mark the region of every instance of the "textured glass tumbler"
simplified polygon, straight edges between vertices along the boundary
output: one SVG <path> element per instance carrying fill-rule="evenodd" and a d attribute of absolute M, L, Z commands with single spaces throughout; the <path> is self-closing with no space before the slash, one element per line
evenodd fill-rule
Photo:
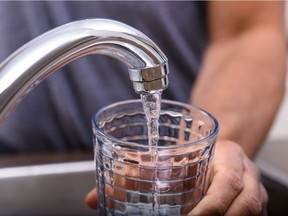
<path fill-rule="evenodd" d="M 207 112 L 186 104 L 172 101 L 162 100 L 159 122 L 159 141 L 158 146 L 149 146 L 148 141 L 148 133 L 146 119 L 142 105 L 141 100 L 131 100 L 113 104 L 100 110 L 93 118 L 94 145 L 96 169 L 96 186 L 98 194 L 99 215 L 187 215 L 204 196 L 210 181 L 209 168 L 213 154 L 218 131 L 218 124 L 215 118 Z"/>

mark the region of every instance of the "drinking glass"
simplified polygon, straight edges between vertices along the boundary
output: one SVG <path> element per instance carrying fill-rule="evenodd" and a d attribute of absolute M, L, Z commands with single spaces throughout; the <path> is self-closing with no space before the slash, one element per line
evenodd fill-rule
<path fill-rule="evenodd" d="M 94 145 L 96 169 L 96 185 L 98 196 L 99 215 L 187 215 L 205 195 L 210 181 L 210 166 L 213 155 L 219 127 L 216 119 L 207 112 L 187 104 L 162 99 L 159 123 L 159 140 L 158 145 L 149 145 L 147 123 L 141 100 L 130 100 L 113 104 L 102 109 L 92 119 L 94 139 Z"/>

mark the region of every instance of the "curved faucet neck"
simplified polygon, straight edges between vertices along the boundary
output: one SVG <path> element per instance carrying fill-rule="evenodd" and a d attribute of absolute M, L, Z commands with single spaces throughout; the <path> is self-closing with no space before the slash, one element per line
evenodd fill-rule
<path fill-rule="evenodd" d="M 133 83 L 135 91 L 141 94 L 149 93 L 155 91 L 161 91 L 167 87 L 168 83 L 167 74 L 168 74 L 167 59 L 161 51 L 149 38 L 139 31 L 129 26 L 119 22 L 103 19 L 88 19 L 67 24 L 47 32 L 18 49 L 3 62 L 0 66 L 0 121 L 3 121 L 5 117 L 18 103 L 28 93 L 39 83 L 52 73 L 61 67 L 78 58 L 90 54 L 99 54 L 111 56 L 119 60 L 128 66 L 130 79 Z"/>

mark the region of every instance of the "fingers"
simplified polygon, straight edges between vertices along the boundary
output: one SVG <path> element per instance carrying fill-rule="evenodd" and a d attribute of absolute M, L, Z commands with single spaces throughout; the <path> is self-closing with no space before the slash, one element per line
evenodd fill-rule
<path fill-rule="evenodd" d="M 267 208 L 268 198 L 269 200 L 268 194 L 262 183 L 260 185 L 260 195 L 261 201 L 263 204 L 263 208 L 261 214 L 261 215 L 265 216 L 269 214 L 267 212 Z"/>
<path fill-rule="evenodd" d="M 205 196 L 192 211 L 189 215 L 220 215 L 235 216 L 239 215 L 243 216 L 248 215 L 266 215 L 266 210 L 265 208 L 268 201 L 268 196 L 266 191 L 260 180 L 260 174 L 258 169 L 253 162 L 248 159 L 241 147 L 236 143 L 228 141 L 222 141 L 217 144 L 214 155 L 212 170 L 212 182 Z M 86 199 L 86 204 L 91 208 L 97 208 L 97 195 L 96 188 L 87 194 Z"/>
<path fill-rule="evenodd" d="M 232 142 L 222 142 L 218 144 L 218 150 L 216 147 L 213 168 L 214 174 L 211 185 L 206 195 L 203 199 L 192 211 L 189 215 L 225 215 L 230 216 L 260 215 L 266 215 L 266 206 L 268 199 L 267 193 L 260 181 L 260 174 L 258 169 L 251 160 L 250 161 L 241 148 L 236 144 Z"/>
<path fill-rule="evenodd" d="M 262 183 L 260 185 L 260 194 L 261 202 L 266 205 L 268 202 L 268 198 L 269 200 L 268 194 Z"/>
<path fill-rule="evenodd" d="M 96 189 L 94 189 L 88 193 L 85 198 L 85 201 L 88 206 L 93 209 L 96 209 L 98 206 L 98 202 Z"/>
<path fill-rule="evenodd" d="M 204 197 L 192 211 L 189 215 L 224 215 L 227 210 L 232 203 L 235 198 L 242 191 L 244 186 L 243 177 L 243 173 L 244 169 L 243 160 L 244 155 L 242 149 L 236 144 L 229 142 L 222 142 L 217 144 L 217 148 L 215 149 L 215 153 L 213 161 L 213 168 L 214 176 L 211 184 L 209 189 Z"/>
<path fill-rule="evenodd" d="M 255 165 L 247 158 L 244 158 L 244 164 L 245 170 L 244 175 L 243 177 L 245 186 L 243 190 L 236 199 L 235 199 L 225 215 L 230 216 L 239 215 L 243 216 L 248 215 L 260 215 L 263 211 L 263 207 L 267 201 L 268 197 L 266 192 L 264 188 L 260 182 L 260 175 L 259 171 Z"/>

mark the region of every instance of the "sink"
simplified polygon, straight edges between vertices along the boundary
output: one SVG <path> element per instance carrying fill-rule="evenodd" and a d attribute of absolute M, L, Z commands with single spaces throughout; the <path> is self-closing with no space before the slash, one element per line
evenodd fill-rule
<path fill-rule="evenodd" d="M 54 155 L 46 154 L 43 156 L 36 155 L 8 157 L 0 158 L 0 216 L 40 216 L 60 216 L 65 215 L 74 216 L 83 216 L 96 215 L 97 213 L 86 206 L 84 200 L 85 194 L 95 186 L 95 176 L 93 158 L 92 154 L 74 154 L 52 154 Z M 50 164 L 48 161 L 50 157 Z M 42 163 L 40 159 L 42 157 Z"/>

